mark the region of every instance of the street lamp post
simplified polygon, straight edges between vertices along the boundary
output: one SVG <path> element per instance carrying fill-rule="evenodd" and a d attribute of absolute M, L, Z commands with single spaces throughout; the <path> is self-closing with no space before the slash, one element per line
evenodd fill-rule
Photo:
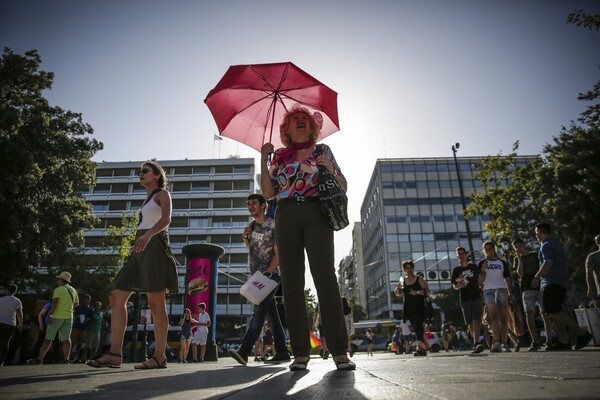
<path fill-rule="evenodd" d="M 465 215 L 466 205 L 463 186 L 459 167 L 456 154 L 459 147 L 460 147 L 460 143 L 456 142 L 452 147 L 452 148 L 459 187 L 461 200 L 462 203 L 463 213 L 468 240 L 471 261 L 475 262 L 475 257 L 470 228 L 470 225 L 467 216 Z"/>

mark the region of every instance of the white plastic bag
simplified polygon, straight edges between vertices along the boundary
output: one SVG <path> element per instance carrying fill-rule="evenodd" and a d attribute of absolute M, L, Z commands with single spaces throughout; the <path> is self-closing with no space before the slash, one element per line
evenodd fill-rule
<path fill-rule="evenodd" d="M 277 286 L 279 283 L 269 278 L 260 272 L 256 271 L 250 278 L 240 289 L 240 294 L 245 297 L 253 303 L 259 305 Z"/>

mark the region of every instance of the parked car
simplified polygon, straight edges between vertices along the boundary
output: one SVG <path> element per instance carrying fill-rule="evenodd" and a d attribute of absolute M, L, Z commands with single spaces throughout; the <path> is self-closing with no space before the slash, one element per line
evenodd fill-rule
<path fill-rule="evenodd" d="M 372 349 L 373 351 L 382 350 L 386 350 L 391 342 L 391 338 L 383 338 L 373 337 Z M 367 342 L 365 338 L 352 340 L 351 344 L 351 348 L 353 352 L 362 351 L 367 351 Z"/>
<path fill-rule="evenodd" d="M 431 337 L 427 339 L 428 351 L 435 353 L 441 351 L 442 347 L 439 333 L 435 332 L 431 332 Z M 392 352 L 393 344 L 394 343 L 390 342 L 387 347 L 388 351 Z M 416 345 L 413 344 L 411 348 L 411 352 L 416 351 Z M 400 353 L 405 352 L 402 347 Z"/>

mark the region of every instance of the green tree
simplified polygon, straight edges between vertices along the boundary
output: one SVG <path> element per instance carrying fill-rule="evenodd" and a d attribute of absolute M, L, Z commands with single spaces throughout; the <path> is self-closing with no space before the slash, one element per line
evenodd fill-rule
<path fill-rule="evenodd" d="M 88 188 L 95 183 L 95 165 L 90 158 L 103 147 L 101 143 L 87 136 L 93 133 L 91 126 L 83 122 L 81 114 L 50 106 L 48 101 L 43 97 L 43 90 L 51 90 L 54 74 L 39 70 L 41 59 L 36 50 L 31 50 L 22 55 L 15 54 L 10 48 L 5 48 L 0 63 L 0 170 L 2 174 L 0 181 L 0 263 L 0 282 L 15 280 L 25 284 L 33 277 L 35 269 L 41 265 L 58 265 L 73 241 L 82 238 L 83 229 L 92 227 L 95 220 L 90 207 L 79 191 Z"/>
<path fill-rule="evenodd" d="M 81 293 L 87 293 L 91 295 L 93 301 L 99 300 L 107 307 L 110 291 L 109 286 L 113 281 L 116 275 L 128 256 L 137 231 L 137 220 L 132 216 L 122 213 L 120 225 L 112 225 L 108 227 L 108 235 L 104 237 L 100 246 L 96 248 L 94 256 L 87 254 L 84 248 L 70 249 L 61 263 L 61 267 L 69 271 L 73 274 L 74 287 Z"/>
<path fill-rule="evenodd" d="M 534 160 L 526 165 L 518 165 L 515 161 L 519 144 L 517 141 L 513 146 L 513 152 L 506 156 L 500 154 L 483 158 L 481 163 L 477 165 L 478 172 L 474 175 L 482 184 L 484 191 L 470 195 L 474 201 L 464 210 L 468 218 L 478 214 L 488 214 L 490 219 L 484 227 L 491 240 L 497 243 L 518 236 L 530 241 L 534 240 L 532 224 L 542 217 L 541 204 L 536 198 L 539 192 L 537 175 L 543 162 L 541 158 Z"/>

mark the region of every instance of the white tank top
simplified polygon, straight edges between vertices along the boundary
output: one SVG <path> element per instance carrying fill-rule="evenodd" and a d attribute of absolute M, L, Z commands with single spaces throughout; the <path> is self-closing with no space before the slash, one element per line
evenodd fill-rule
<path fill-rule="evenodd" d="M 141 209 L 137 211 L 136 216 L 139 221 L 140 212 L 143 216 L 141 224 L 136 228 L 139 230 L 143 230 L 152 228 L 162 217 L 161 211 L 161 207 L 155 203 L 153 196 Z M 168 225 L 161 230 L 163 231 L 168 230 Z"/>

